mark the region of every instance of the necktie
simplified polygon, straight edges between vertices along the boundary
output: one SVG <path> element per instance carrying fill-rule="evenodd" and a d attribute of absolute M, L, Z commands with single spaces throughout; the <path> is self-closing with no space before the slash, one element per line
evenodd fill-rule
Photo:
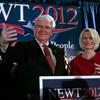
<path fill-rule="evenodd" d="M 51 68 L 53 73 L 54 73 L 55 69 L 55 65 L 52 58 L 49 50 L 47 45 L 43 45 L 44 51 L 45 56 Z"/>

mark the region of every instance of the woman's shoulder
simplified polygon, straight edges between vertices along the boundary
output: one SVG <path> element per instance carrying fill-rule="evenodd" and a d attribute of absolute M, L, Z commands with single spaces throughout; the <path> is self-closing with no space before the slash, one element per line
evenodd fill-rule
<path fill-rule="evenodd" d="M 78 61 L 79 62 L 82 58 L 82 54 L 76 56 L 74 56 L 76 57 L 72 59 L 71 62 L 72 63 L 74 63 Z"/>
<path fill-rule="evenodd" d="M 100 56 L 100 52 L 99 51 L 95 53 L 97 54 L 95 55 Z"/>

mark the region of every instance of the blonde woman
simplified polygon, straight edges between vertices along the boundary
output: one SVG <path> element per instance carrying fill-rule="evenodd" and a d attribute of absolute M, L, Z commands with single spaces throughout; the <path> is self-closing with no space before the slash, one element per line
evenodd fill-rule
<path fill-rule="evenodd" d="M 74 59 L 70 62 L 71 70 L 71 75 L 100 75 L 100 52 L 96 52 L 96 51 L 100 44 L 100 38 L 98 32 L 94 29 L 90 28 L 86 28 L 85 30 L 84 28 L 80 35 L 79 40 L 80 47 L 83 49 L 83 53 L 82 53 L 79 55 L 74 58 L 76 59 Z"/>

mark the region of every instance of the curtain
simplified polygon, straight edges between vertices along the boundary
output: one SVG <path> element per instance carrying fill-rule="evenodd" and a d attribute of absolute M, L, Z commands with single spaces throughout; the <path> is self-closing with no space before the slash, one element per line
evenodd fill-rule
<path fill-rule="evenodd" d="M 100 36 L 100 3 L 98 2 L 82 2 L 81 5 L 82 3 L 83 15 L 83 28 L 88 28 L 89 27 L 93 28 L 97 30 Z M 100 45 L 98 49 L 97 51 L 100 51 Z"/>

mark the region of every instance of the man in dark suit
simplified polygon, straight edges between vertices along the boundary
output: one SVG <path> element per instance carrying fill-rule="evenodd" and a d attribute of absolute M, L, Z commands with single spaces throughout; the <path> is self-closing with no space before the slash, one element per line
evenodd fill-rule
<path fill-rule="evenodd" d="M 4 27 L 0 38 L 0 43 L 2 54 L 2 58 L 7 61 L 5 62 L 14 63 L 15 65 L 17 65 L 12 68 L 12 72 L 13 76 L 15 79 L 15 93 L 14 97 L 18 100 L 40 100 L 36 97 L 39 97 L 39 76 L 57 76 L 68 75 L 65 73 L 67 73 L 65 69 L 64 54 L 62 50 L 61 52 L 61 49 L 53 45 L 49 42 L 50 37 L 53 35 L 53 31 L 55 27 L 55 22 L 53 18 L 49 15 L 40 15 L 35 22 L 34 29 L 35 40 L 27 42 L 17 42 L 16 44 L 17 38 L 16 30 L 12 27 L 6 27 L 5 23 L 3 26 Z M 52 68 L 50 66 L 50 62 L 46 59 L 43 45 L 47 45 L 49 47 L 47 47 L 49 51 L 54 64 L 54 69 L 52 72 Z"/>

